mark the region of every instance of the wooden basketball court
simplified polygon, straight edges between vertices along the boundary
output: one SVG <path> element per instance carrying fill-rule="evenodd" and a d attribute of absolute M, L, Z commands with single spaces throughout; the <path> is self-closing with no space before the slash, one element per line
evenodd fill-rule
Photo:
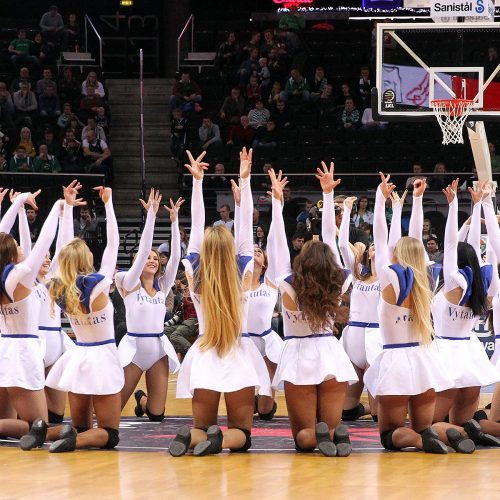
<path fill-rule="evenodd" d="M 0 447 L 1 499 L 83 499 L 96 498 L 100 499 L 211 498 L 336 498 L 405 499 L 478 498 L 485 499 L 500 498 L 500 485 L 497 480 L 497 469 L 500 465 L 500 450 L 488 449 L 478 450 L 472 455 L 449 454 L 440 456 L 410 451 L 396 453 L 381 451 L 379 446 L 365 450 L 356 448 L 349 458 L 326 458 L 317 454 L 297 454 L 289 448 L 271 452 L 256 449 L 244 454 L 223 453 L 217 456 L 196 458 L 191 456 L 172 458 L 166 450 L 170 438 L 156 436 L 161 444 L 148 452 L 130 451 L 126 448 L 112 451 L 79 451 L 63 454 L 49 454 L 46 448 L 25 453 L 14 447 Z M 167 406 L 167 415 L 191 415 L 190 400 L 175 400 L 175 380 L 172 380 Z M 278 399 L 278 415 L 286 415 L 284 396 L 280 393 Z M 123 416 L 132 416 L 134 404 L 131 400 L 123 412 Z M 485 394 L 481 398 L 487 403 L 492 396 Z M 220 413 L 225 413 L 222 402 Z"/>

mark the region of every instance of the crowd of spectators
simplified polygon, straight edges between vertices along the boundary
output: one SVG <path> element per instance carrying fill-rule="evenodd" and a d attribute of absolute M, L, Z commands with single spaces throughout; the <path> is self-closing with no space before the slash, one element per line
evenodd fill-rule
<path fill-rule="evenodd" d="M 111 183 L 113 176 L 112 154 L 108 144 L 110 117 L 104 86 L 95 71 L 88 71 L 83 76 L 72 66 L 61 67 L 60 74 L 56 63 L 63 51 L 79 51 L 81 31 L 76 15 L 70 12 L 66 24 L 56 6 L 51 6 L 40 20 L 40 30 L 28 37 L 28 31 L 22 28 L 18 30 L 17 37 L 8 46 L 8 59 L 12 65 L 13 78 L 9 81 L 0 81 L 0 171 L 52 173 L 56 172 L 79 173 L 104 173 L 107 181 Z"/>

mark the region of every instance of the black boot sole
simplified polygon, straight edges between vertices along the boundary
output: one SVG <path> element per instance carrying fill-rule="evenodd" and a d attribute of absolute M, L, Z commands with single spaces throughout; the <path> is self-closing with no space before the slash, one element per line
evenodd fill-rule
<path fill-rule="evenodd" d="M 448 454 L 448 450 L 446 445 L 438 439 L 438 434 L 430 428 L 425 430 L 422 434 L 423 449 L 426 453 L 437 454 Z"/>
<path fill-rule="evenodd" d="M 188 452 L 191 441 L 191 432 L 189 426 L 183 426 L 178 432 L 176 436 L 170 444 L 169 447 L 169 451 L 170 455 L 174 457 L 178 457 L 182 456 Z"/>
<path fill-rule="evenodd" d="M 473 419 L 465 422 L 463 426 L 469 437 L 477 445 L 493 447 L 500 447 L 500 440 L 494 436 L 484 433 L 481 431 L 479 422 Z"/>
<path fill-rule="evenodd" d="M 71 452 L 76 449 L 76 438 L 70 437 L 66 437 L 68 438 L 60 439 L 51 444 L 49 448 L 49 453 L 58 453 Z"/>
<path fill-rule="evenodd" d="M 316 423 L 315 432 L 317 442 L 317 446 L 319 450 L 324 456 L 329 457 L 335 457 L 337 454 L 337 449 L 335 445 L 331 439 L 329 429 L 327 424 L 323 422 Z"/>
<path fill-rule="evenodd" d="M 458 453 L 469 454 L 473 453 L 475 450 L 475 444 L 471 439 L 465 438 L 463 436 L 459 431 L 453 428 L 446 429 L 446 434 L 451 447 Z"/>
<path fill-rule="evenodd" d="M 217 425 L 213 425 L 208 428 L 207 433 L 207 440 L 201 442 L 196 445 L 193 451 L 193 456 L 205 456 L 211 454 L 219 454 L 222 450 L 222 442 L 223 436 L 219 426 Z"/>
<path fill-rule="evenodd" d="M 147 396 L 145 392 L 141 390 L 137 390 L 134 394 L 134 397 L 136 401 L 136 406 L 134 410 L 134 412 L 137 417 L 141 417 L 143 416 L 145 412 L 144 412 L 140 403 L 140 401 L 144 396 L 148 397 Z"/>
<path fill-rule="evenodd" d="M 29 451 L 35 448 L 41 448 L 45 441 L 48 427 L 46 422 L 41 419 L 36 419 L 33 423 L 29 432 L 29 433 L 21 437 L 19 444 L 20 444 L 20 448 L 24 451 Z"/>
<path fill-rule="evenodd" d="M 343 425 L 339 425 L 336 429 L 334 433 L 334 437 L 333 439 L 335 444 L 337 448 L 337 457 L 345 457 L 349 456 L 352 452 L 352 445 L 350 441 L 349 434 L 347 426 Z"/>

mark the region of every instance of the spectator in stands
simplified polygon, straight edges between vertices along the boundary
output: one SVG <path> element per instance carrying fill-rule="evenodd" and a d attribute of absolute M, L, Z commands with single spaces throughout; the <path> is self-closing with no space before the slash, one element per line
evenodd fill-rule
<path fill-rule="evenodd" d="M 95 237 L 97 230 L 98 222 L 95 216 L 91 210 L 88 205 L 80 206 L 79 214 L 79 218 L 74 218 L 74 236 L 81 238 L 87 241 L 89 237 L 91 238 Z"/>
<path fill-rule="evenodd" d="M 202 150 L 215 149 L 221 148 L 222 144 L 219 126 L 213 122 L 210 116 L 205 116 L 202 121 L 202 125 L 199 129 L 199 136 L 201 143 Z"/>
<path fill-rule="evenodd" d="M 94 87 L 94 94 L 104 99 L 105 97 L 105 91 L 104 87 L 102 83 L 98 81 L 96 71 L 91 71 L 87 74 L 87 78 L 82 82 L 81 87 L 81 95 L 86 96 L 90 95 L 88 91 L 89 87 Z"/>
<path fill-rule="evenodd" d="M 254 229 L 259 224 L 260 214 L 260 210 L 256 207 L 253 208 L 252 222 Z"/>
<path fill-rule="evenodd" d="M 56 93 L 56 88 L 55 84 L 53 85 L 47 85 L 42 93 L 39 98 L 38 105 L 39 109 L 39 113 L 42 118 L 47 118 L 55 123 L 58 118 L 61 114 L 59 98 Z"/>
<path fill-rule="evenodd" d="M 75 110 L 79 104 L 81 93 L 81 86 L 76 80 L 73 76 L 72 68 L 68 66 L 63 69 L 63 77 L 59 81 L 58 85 L 59 95 L 63 103 L 64 102 L 70 102 Z"/>
<path fill-rule="evenodd" d="M 255 232 L 254 244 L 259 248 L 263 249 L 261 250 L 266 250 L 267 244 L 267 239 L 268 233 L 267 228 L 266 228 L 262 225 L 257 225 Z"/>
<path fill-rule="evenodd" d="M 10 93 L 5 82 L 0 81 L 0 120 L 4 123 L 9 122 L 10 124 L 13 120 L 15 112 L 14 104 Z"/>
<path fill-rule="evenodd" d="M 80 102 L 80 108 L 81 116 L 84 120 L 90 115 L 95 115 L 97 112 L 97 108 L 104 106 L 104 99 L 96 94 L 96 87 L 92 86 L 88 86 L 86 89 L 87 95 L 83 97 Z"/>
<path fill-rule="evenodd" d="M 260 46 L 261 38 L 261 33 L 258 31 L 253 31 L 251 34 L 250 40 L 243 46 L 242 51 L 242 59 L 247 59 L 252 56 L 251 55 L 252 50 L 255 49 L 259 50 Z"/>
<path fill-rule="evenodd" d="M 246 88 L 252 75 L 257 75 L 260 69 L 259 62 L 259 48 L 253 47 L 250 51 L 250 55 L 248 59 L 244 60 L 241 64 L 238 70 L 239 82 L 240 87 Z"/>
<path fill-rule="evenodd" d="M 368 244 L 372 244 L 373 242 L 373 225 L 366 222 L 365 222 L 361 224 L 360 223 L 359 229 L 362 230 L 365 234 L 368 240 Z"/>
<path fill-rule="evenodd" d="M 369 66 L 363 65 L 360 70 L 360 77 L 358 83 L 358 104 L 360 109 L 362 110 L 371 106 L 371 89 L 373 85 L 371 81 L 370 74 Z"/>
<path fill-rule="evenodd" d="M 256 138 L 253 143 L 253 147 L 256 153 L 260 155 L 265 154 L 268 158 L 269 156 L 276 157 L 276 152 L 277 146 L 279 139 L 278 130 L 277 132 L 275 122 L 271 119 L 269 119 L 264 127 L 260 127 L 257 129 Z"/>
<path fill-rule="evenodd" d="M 271 119 L 275 122 L 277 130 L 281 130 L 291 128 L 292 124 L 292 114 L 284 101 L 279 100 L 276 104 L 276 109 L 271 115 Z"/>
<path fill-rule="evenodd" d="M 279 28 L 288 31 L 300 32 L 304 29 L 306 24 L 305 19 L 298 11 L 298 6 L 293 4 L 289 7 L 289 11 L 283 14 L 279 22 Z"/>
<path fill-rule="evenodd" d="M 78 23 L 76 14 L 70 13 L 68 16 L 68 20 L 64 27 L 62 41 L 62 51 L 68 51 L 76 49 L 80 43 L 81 29 L 79 23 Z"/>
<path fill-rule="evenodd" d="M 82 130 L 82 136 L 81 134 L 82 141 L 86 139 L 87 138 L 87 134 L 89 130 L 94 130 L 95 132 L 96 137 L 101 140 L 106 141 L 106 135 L 103 128 L 101 126 L 97 125 L 96 120 L 94 117 L 88 117 L 87 120 L 87 124 Z"/>
<path fill-rule="evenodd" d="M 12 40 L 8 46 L 8 50 L 10 57 L 11 62 L 15 64 L 19 64 L 38 63 L 37 58 L 31 54 L 31 47 L 33 42 L 27 38 L 25 29 L 18 30 L 17 39 Z"/>
<path fill-rule="evenodd" d="M 181 259 L 186 257 L 185 256 L 187 255 L 187 251 L 189 244 L 189 237 L 185 227 L 181 226 L 179 226 L 180 239 L 181 247 Z"/>
<path fill-rule="evenodd" d="M 55 89 L 56 87 L 56 83 L 52 80 L 53 74 L 52 76 L 52 72 L 49 68 L 45 68 L 43 71 L 42 75 L 42 79 L 38 80 L 36 84 L 36 88 L 35 90 L 37 95 L 42 95 L 47 87 L 52 85 Z"/>
<path fill-rule="evenodd" d="M 306 223 L 309 218 L 310 212 L 310 211 L 313 206 L 314 205 L 312 201 L 308 199 L 307 198 L 304 204 L 304 210 L 302 210 L 299 214 L 296 219 L 298 223 L 299 222 Z"/>
<path fill-rule="evenodd" d="M 36 156 L 36 151 L 34 145 L 32 141 L 32 136 L 30 128 L 26 127 L 23 127 L 20 132 L 20 141 L 18 145 L 23 147 L 26 155 L 32 159 Z"/>
<path fill-rule="evenodd" d="M 220 110 L 220 115 L 221 119 L 230 124 L 238 124 L 240 121 L 240 117 L 244 114 L 245 106 L 245 99 L 241 95 L 241 90 L 237 87 L 233 87 L 231 91 L 230 95 L 226 97 Z"/>
<path fill-rule="evenodd" d="M 34 124 L 38 106 L 37 100 L 35 94 L 31 91 L 28 82 L 22 82 L 18 91 L 13 94 L 13 102 L 17 115 L 16 123 L 20 124 L 25 123 L 32 125 Z"/>
<path fill-rule="evenodd" d="M 369 245 L 369 240 L 368 236 L 365 231 L 355 227 L 352 225 L 349 229 L 349 242 L 354 245 L 355 243 L 360 242 L 367 246 Z M 339 195 L 334 198 L 335 210 L 335 220 L 337 228 L 340 228 L 344 210 L 344 201 L 347 196 Z M 391 218 L 392 216 L 392 210 L 391 212 Z"/>
<path fill-rule="evenodd" d="M 259 76 L 255 75 L 250 76 L 248 85 L 246 86 L 245 95 L 247 102 L 248 109 L 254 107 L 257 100 L 262 100 L 262 92 L 258 82 L 258 77 Z"/>
<path fill-rule="evenodd" d="M 98 108 L 97 106 L 97 111 L 95 116 L 96 124 L 102 128 L 106 134 L 109 132 L 110 121 L 105 109 L 104 106 L 99 106 Z"/>
<path fill-rule="evenodd" d="M 498 52 L 496 46 L 490 45 L 487 50 L 487 60 L 484 66 L 485 68 L 485 72 L 484 77 L 486 81 L 489 77 L 496 69 L 499 63 L 500 65 L 500 60 L 498 56 Z M 497 73 L 493 80 L 499 81 L 500 77 L 499 73 Z"/>
<path fill-rule="evenodd" d="M 38 145 L 44 144 L 48 147 L 49 153 L 53 155 L 58 158 L 59 158 L 61 150 L 60 149 L 60 144 L 59 140 L 55 136 L 54 132 L 51 127 L 47 127 L 44 131 L 44 135 L 42 140 L 40 141 Z"/>
<path fill-rule="evenodd" d="M 430 190 L 440 191 L 448 186 L 453 180 L 452 176 L 446 175 L 447 171 L 445 164 L 443 162 L 439 162 L 435 164 L 433 172 L 438 175 L 431 176 L 430 181 Z"/>
<path fill-rule="evenodd" d="M 316 102 L 316 106 L 320 114 L 325 115 L 323 114 L 334 113 L 336 110 L 336 101 L 333 95 L 333 86 L 330 84 L 326 84 L 319 98 Z"/>
<path fill-rule="evenodd" d="M 15 153 L 10 160 L 9 165 L 9 171 L 14 172 L 33 172 L 33 167 L 32 158 L 26 154 L 26 151 L 23 145 L 18 145 L 16 148 Z"/>
<path fill-rule="evenodd" d="M 240 118 L 240 123 L 237 125 L 232 127 L 229 132 L 227 144 L 230 145 L 234 144 L 240 149 L 243 147 L 250 147 L 255 137 L 255 129 L 250 126 L 249 119 L 247 115 L 242 115 Z"/>
<path fill-rule="evenodd" d="M 227 36 L 226 40 L 220 44 L 217 50 L 215 60 L 215 65 L 220 72 L 223 68 L 227 68 L 229 71 L 233 68 L 238 67 L 241 54 L 239 43 L 234 32 L 230 31 Z"/>
<path fill-rule="evenodd" d="M 83 128 L 84 124 L 80 121 L 76 115 L 73 115 L 69 122 L 68 128 L 70 128 L 74 131 L 75 135 L 75 137 L 81 137 L 81 131 Z"/>
<path fill-rule="evenodd" d="M 287 69 L 286 62 L 283 55 L 280 52 L 277 47 L 273 47 L 269 53 L 268 58 L 268 67 L 270 72 L 271 78 L 271 83 L 280 82 L 285 79 L 287 73 Z"/>
<path fill-rule="evenodd" d="M 9 167 L 9 164 L 7 160 L 7 153 L 3 148 L 1 149 L 0 150 L 0 171 L 7 171 Z"/>
<path fill-rule="evenodd" d="M 361 120 L 362 126 L 362 130 L 367 132 L 371 132 L 382 131 L 386 129 L 388 122 L 382 121 L 375 121 L 373 118 L 372 107 L 366 107 L 363 112 Z"/>
<path fill-rule="evenodd" d="M 64 28 L 64 24 L 63 20 L 61 16 L 58 12 L 58 7 L 55 5 L 51 5 L 48 12 L 44 13 L 42 17 L 39 24 L 42 31 L 42 36 L 52 41 L 59 42 L 62 36 Z"/>
<path fill-rule="evenodd" d="M 422 240 L 425 246 L 427 241 L 430 237 L 437 237 L 434 231 L 435 231 L 433 227 L 430 219 L 425 219 L 423 220 L 422 229 Z"/>
<path fill-rule="evenodd" d="M 63 105 L 63 110 L 57 121 L 57 123 L 58 127 L 62 130 L 66 129 L 73 115 L 71 103 L 67 102 L 66 101 Z"/>
<path fill-rule="evenodd" d="M 171 126 L 171 143 L 170 147 L 172 153 L 181 163 L 184 157 L 185 144 L 188 125 L 188 120 L 184 117 L 180 108 L 175 108 L 172 113 Z"/>
<path fill-rule="evenodd" d="M 171 110 L 180 107 L 185 111 L 188 111 L 194 109 L 194 104 L 202 102 L 202 93 L 201 89 L 197 83 L 191 80 L 190 73 L 183 71 L 180 80 L 174 84 L 173 91 L 170 101 Z"/>
<path fill-rule="evenodd" d="M 357 211 L 352 217 L 352 222 L 357 229 L 362 223 L 366 222 L 373 225 L 373 212 L 369 210 L 370 206 L 369 205 L 369 200 L 367 196 L 359 196 L 357 203 Z"/>
<path fill-rule="evenodd" d="M 219 212 L 220 216 L 220 220 L 214 222 L 213 226 L 224 225 L 228 230 L 232 231 L 234 223 L 235 222 L 231 219 L 230 214 L 231 210 L 229 205 L 225 204 L 220 207 Z"/>
<path fill-rule="evenodd" d="M 345 101 L 349 98 L 353 99 L 352 98 L 352 94 L 350 86 L 348 82 L 343 82 L 341 85 L 341 90 L 340 94 L 336 99 L 336 105 L 338 110 L 343 110 L 345 106 Z"/>
<path fill-rule="evenodd" d="M 315 69 L 315 74 L 313 79 L 311 83 L 310 94 L 311 99 L 315 101 L 319 99 L 321 96 L 325 87 L 328 83 L 328 82 L 325 76 L 325 72 L 323 67 L 320 66 Z"/>
<path fill-rule="evenodd" d="M 261 93 L 267 95 L 270 83 L 270 72 L 268 66 L 268 61 L 267 57 L 262 57 L 258 60 L 260 68 L 257 75 L 258 79 L 258 83 L 261 90 Z"/>
<path fill-rule="evenodd" d="M 275 81 L 272 86 L 270 93 L 267 100 L 268 104 L 268 107 L 270 110 L 275 109 L 278 101 L 281 101 L 281 97 L 282 87 L 280 82 L 279 81 Z"/>
<path fill-rule="evenodd" d="M 214 175 L 209 175 L 205 174 L 204 181 L 204 187 L 213 190 L 225 190 L 229 191 L 231 188 L 230 180 L 225 176 L 225 166 L 221 163 L 217 163 L 214 167 Z"/>
<path fill-rule="evenodd" d="M 284 218 L 293 219 L 294 223 L 296 221 L 297 217 L 301 211 L 300 205 L 297 200 L 292 197 L 292 189 L 288 184 L 283 190 L 283 214 Z"/>
<path fill-rule="evenodd" d="M 31 55 L 37 59 L 38 63 L 45 66 L 50 65 L 56 65 L 56 52 L 53 45 L 50 44 L 44 40 L 41 33 L 35 33 L 34 40 L 31 46 Z"/>
<path fill-rule="evenodd" d="M 423 173 L 423 166 L 419 163 L 414 163 L 412 166 L 412 171 L 413 175 L 407 179 L 405 185 L 405 189 L 407 189 L 412 190 L 414 182 L 419 179 L 424 179 L 426 175 L 422 175 Z"/>
<path fill-rule="evenodd" d="M 443 253 L 439 249 L 438 240 L 436 236 L 428 236 L 426 243 L 426 250 L 430 260 L 436 263 L 441 264 L 443 263 Z"/>
<path fill-rule="evenodd" d="M 61 171 L 61 167 L 59 162 L 57 158 L 53 155 L 49 154 L 47 145 L 43 144 L 39 146 L 39 155 L 34 158 L 33 164 L 33 168 L 34 172 L 47 173 L 57 173 Z"/>
<path fill-rule="evenodd" d="M 38 238 L 43 225 L 43 221 L 38 216 L 38 211 L 33 208 L 27 205 L 25 209 L 26 211 L 26 217 L 28 222 L 28 226 L 30 234 L 31 242 L 34 243 L 36 242 Z"/>
<path fill-rule="evenodd" d="M 11 95 L 18 91 L 21 87 L 21 83 L 27 83 L 30 90 L 33 90 L 35 86 L 35 81 L 31 78 L 29 70 L 27 67 L 21 67 L 19 71 L 19 76 L 12 80 L 10 88 Z"/>
<path fill-rule="evenodd" d="M 287 80 L 284 91 L 281 94 L 281 100 L 285 100 L 293 98 L 298 99 L 303 101 L 307 101 L 310 99 L 309 84 L 306 78 L 301 75 L 300 71 L 296 67 L 290 71 L 290 78 Z"/>
<path fill-rule="evenodd" d="M 260 47 L 260 51 L 261 55 L 267 57 L 268 55 L 275 45 L 274 34 L 272 30 L 268 29 L 263 32 L 264 38 L 264 40 Z"/>
<path fill-rule="evenodd" d="M 338 128 L 341 130 L 351 131 L 359 129 L 361 126 L 361 122 L 359 110 L 355 107 L 354 102 L 352 98 L 346 98 L 344 108 L 342 112 L 339 117 L 339 123 Z"/>
<path fill-rule="evenodd" d="M 106 142 L 97 138 L 94 130 L 89 130 L 87 133 L 87 138 L 82 141 L 83 154 L 86 164 L 85 168 L 87 172 L 96 173 L 104 173 L 108 182 L 112 182 L 112 165 L 111 152 Z"/>
<path fill-rule="evenodd" d="M 61 164 L 63 172 L 72 173 L 79 173 L 83 170 L 81 166 L 82 160 L 82 144 L 76 139 L 74 130 L 70 128 L 66 130 L 62 144 L 61 157 Z"/>
<path fill-rule="evenodd" d="M 306 236 L 305 232 L 295 232 L 292 237 L 291 242 L 290 248 L 289 248 L 291 264 L 293 265 L 293 262 L 296 256 L 299 254 L 303 247 L 305 242 Z"/>
<path fill-rule="evenodd" d="M 490 150 L 491 167 L 493 172 L 500 172 L 500 156 L 496 154 L 496 147 L 494 143 L 490 142 L 488 142 L 489 152 Z"/>
<path fill-rule="evenodd" d="M 265 127 L 267 122 L 270 118 L 270 113 L 268 109 L 264 108 L 264 104 L 261 99 L 257 99 L 255 103 L 255 107 L 248 113 L 249 123 L 252 128 L 257 129 L 260 127 Z"/>

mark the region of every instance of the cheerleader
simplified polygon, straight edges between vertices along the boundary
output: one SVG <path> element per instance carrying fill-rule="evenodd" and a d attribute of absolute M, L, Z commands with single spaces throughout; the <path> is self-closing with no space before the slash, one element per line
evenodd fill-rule
<path fill-rule="evenodd" d="M 432 329 L 430 309 L 431 295 L 427 273 L 424 248 L 420 240 L 410 237 L 403 237 L 396 244 L 393 257 L 389 255 L 387 240 L 387 224 L 385 218 L 385 202 L 395 187 L 389 180 L 390 176 L 385 177 L 380 173 L 382 181 L 377 190 L 375 209 L 374 239 L 376 248 L 375 265 L 380 284 L 379 319 L 382 336 L 384 340 L 383 350 L 375 359 L 365 373 L 364 380 L 368 390 L 378 401 L 378 419 L 382 445 L 389 450 L 398 450 L 408 447 L 416 447 L 430 453 L 447 453 L 447 446 L 438 439 L 438 433 L 431 428 L 435 402 L 437 392 L 449 389 L 453 386 L 441 361 L 434 351 L 428 347 L 431 341 Z M 414 188 L 414 196 L 422 197 L 426 182 L 422 182 Z M 405 427 L 407 413 L 411 415 L 410 428 Z"/>
<path fill-rule="evenodd" d="M 323 161 L 322 170 L 318 168 L 316 178 L 320 181 L 323 192 L 322 242 L 313 240 L 306 243 L 291 267 L 282 211 L 282 191 L 287 182 L 280 172 L 277 178 L 272 168 L 269 173 L 272 181 L 272 214 L 271 239 L 275 248 L 271 255 L 278 276 L 282 299 L 285 340 L 273 383 L 275 389 L 283 380 L 291 428 L 297 451 L 312 451 L 317 447 L 324 456 L 348 456 L 352 450 L 346 425 L 339 425 L 348 383 L 356 382 L 358 378 L 352 364 L 339 341 L 334 337 L 335 321 L 342 322 L 347 317 L 347 311 L 341 304 L 341 296 L 350 285 L 350 279 L 341 267 L 336 242 L 333 191 L 341 180 L 334 180 L 334 164 L 329 169 Z"/>
<path fill-rule="evenodd" d="M 351 361 L 360 380 L 348 387 L 341 420 L 348 421 L 353 421 L 366 414 L 366 409 L 360 401 L 360 397 L 364 386 L 363 380 L 363 374 L 373 360 L 382 350 L 383 343 L 379 327 L 378 312 L 378 304 L 380 296 L 380 285 L 377 278 L 374 257 L 376 247 L 372 244 L 355 252 L 349 243 L 349 232 L 352 207 L 356 197 L 349 197 L 344 200 L 344 210 L 339 233 L 338 245 L 343 262 L 351 272 L 353 276 L 353 286 L 350 298 L 350 309 L 349 322 L 342 332 L 342 338 L 343 346 Z M 389 238 L 389 247 L 393 249 L 396 243 L 401 238 L 401 215 L 406 191 L 400 199 L 396 192 L 391 193 L 393 213 Z M 368 394 L 370 404 L 369 411 L 376 422 L 377 419 L 377 405 L 371 394 Z"/>
<path fill-rule="evenodd" d="M 247 334 L 260 352 L 268 369 L 270 380 L 274 377 L 282 347 L 283 342 L 281 338 L 271 327 L 271 321 L 278 298 L 278 287 L 276 282 L 273 278 L 275 274 L 273 269 L 269 265 L 268 253 L 262 248 L 255 244 L 253 260 L 253 270 L 251 286 L 248 295 L 248 318 L 247 322 L 248 330 Z M 273 390 L 272 397 L 256 396 L 256 409 L 261 420 L 272 420 L 277 410 L 277 404 L 275 400 L 275 391 Z M 240 195 L 240 190 L 235 181 L 231 180 L 232 188 L 235 201 L 235 211 L 234 223 L 237 229 L 239 225 Z M 272 253 L 270 241 L 267 247 Z"/>
<path fill-rule="evenodd" d="M 125 384 L 121 393 L 122 410 L 145 371 L 148 396 L 142 391 L 137 391 L 135 395 L 136 403 L 135 414 L 139 417 L 146 413 L 150 421 L 163 422 L 168 386 L 169 364 L 172 371 L 178 371 L 179 361 L 172 345 L 163 332 L 163 327 L 166 309 L 165 300 L 174 282 L 180 258 L 180 242 L 177 213 L 184 200 L 180 199 L 174 204 L 170 199 L 171 208 L 164 206 L 170 213 L 172 229 L 171 255 L 164 274 L 160 276 L 160 263 L 158 251 L 151 249 L 152 245 L 156 215 L 158 211 L 162 196 L 152 189 L 147 203 L 140 200 L 148 214 L 140 242 L 138 252 L 131 268 L 126 272 L 118 272 L 115 276 L 116 287 L 123 298 L 126 310 L 127 334 L 121 341 L 118 348 L 120 359 L 125 375 Z"/>
<path fill-rule="evenodd" d="M 30 255 L 21 264 L 16 241 L 8 234 L 21 207 L 26 203 L 37 209 L 35 198 L 40 191 L 34 193 L 24 193 L 17 196 L 0 222 L 0 274 L 2 278 L 0 301 L 0 327 L 2 339 L 0 343 L 0 400 L 3 407 L 7 408 L 9 398 L 18 415 L 17 419 L 0 419 L 0 436 L 19 438 L 28 432 L 30 424 L 40 418 L 47 419 L 47 408 L 43 390 L 45 383 L 43 360 L 43 347 L 38 335 L 38 303 L 32 291 L 38 270 L 55 236 L 59 207 L 59 200 L 55 203 L 46 219 L 37 241 Z"/>
<path fill-rule="evenodd" d="M 449 424 L 443 423 L 435 426 L 440 432 L 440 438 L 446 442 L 445 436 L 453 447 L 453 436 L 457 437 L 457 432 L 463 431 L 459 426 L 463 427 L 471 439 L 477 444 L 499 444 L 496 439 L 492 440 L 478 432 L 480 427 L 472 418 L 476 410 L 481 386 L 486 386 L 500 381 L 500 373 L 491 365 L 479 339 L 471 333 L 478 318 L 487 312 L 487 295 L 495 294 L 491 287 L 492 265 L 481 265 L 480 242 L 480 223 L 482 188 L 476 192 L 469 188 L 474 204 L 468 240 L 471 244 L 458 241 L 458 203 L 457 198 L 458 178 L 443 191 L 449 204 L 449 210 L 445 232 L 443 270 L 444 286 L 434 297 L 432 305 L 435 333 L 434 346 L 444 362 L 454 383 L 453 388 L 437 394 L 434 422 L 443 422 L 449 415 Z"/>
<path fill-rule="evenodd" d="M 170 445 L 169 451 L 172 456 L 183 456 L 191 447 L 195 456 L 218 453 L 224 448 L 242 452 L 250 449 L 255 387 L 259 387 L 259 394 L 271 396 L 269 377 L 262 357 L 251 340 L 241 334 L 247 331 L 246 319 L 248 299 L 253 267 L 252 210 L 253 206 L 250 185 L 250 175 L 252 151 L 247 154 L 244 148 L 240 156 L 241 210 L 239 226 L 235 234 L 236 248 L 231 234 L 225 226 L 209 227 L 203 232 L 205 217 L 202 189 L 203 174 L 208 165 L 202 162 L 205 151 L 196 160 L 187 152 L 191 164 L 186 166 L 193 176 L 193 188 L 191 205 L 192 225 L 187 258 L 183 261 L 193 301 L 198 315 L 200 336 L 188 351 L 180 369 L 177 384 L 177 398 L 193 398 L 193 430 L 186 426 L 182 427 Z M 221 392 L 224 393 L 228 417 L 228 430 L 223 433 L 217 425 L 217 414 Z"/>
<path fill-rule="evenodd" d="M 107 242 L 98 274 L 93 271 L 93 255 L 83 240 L 76 238 L 61 249 L 58 258 L 58 269 L 54 278 L 49 281 L 49 292 L 52 303 L 57 303 L 68 317 L 77 339 L 75 348 L 67 351 L 56 361 L 48 375 L 45 385 L 68 393 L 72 425 L 52 427 L 48 430 L 42 421 L 35 422 L 30 432 L 21 442 L 21 448 L 28 449 L 42 446 L 45 439 L 55 440 L 48 450 L 53 453 L 72 451 L 77 448 L 93 447 L 108 449 L 114 448 L 119 442 L 119 426 L 121 406 L 121 391 L 125 382 L 115 342 L 113 323 L 113 307 L 109 297 L 109 290 L 115 269 L 119 242 L 119 233 L 113 208 L 110 188 L 98 187 L 99 195 L 105 206 L 107 226 Z M 66 220 L 73 220 L 72 209 L 76 202 L 70 203 L 67 198 L 64 207 L 62 226 L 66 227 Z M 93 429 L 93 412 L 96 416 L 97 427 Z"/>

